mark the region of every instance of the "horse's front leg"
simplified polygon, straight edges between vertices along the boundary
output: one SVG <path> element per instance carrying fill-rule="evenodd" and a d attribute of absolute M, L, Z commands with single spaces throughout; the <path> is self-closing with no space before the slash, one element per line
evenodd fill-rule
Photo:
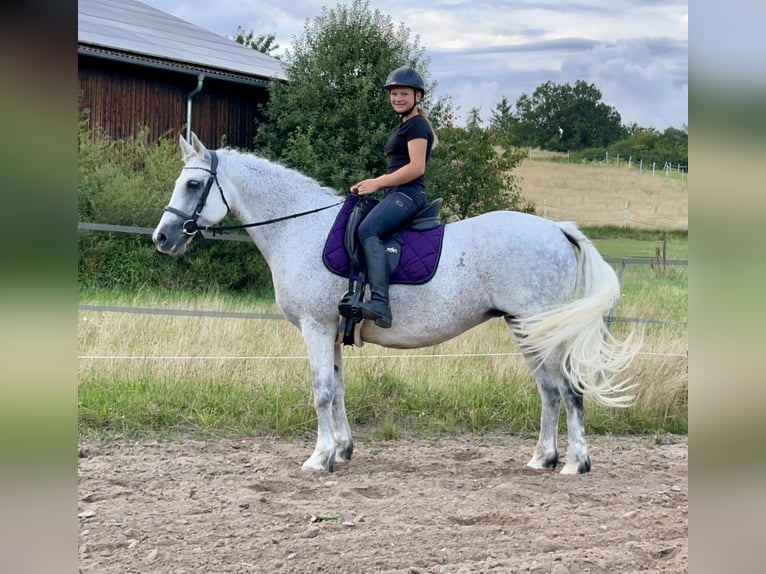
<path fill-rule="evenodd" d="M 325 328 L 310 321 L 301 327 L 309 356 L 312 373 L 314 404 L 317 415 L 317 442 L 313 453 L 303 464 L 303 469 L 333 471 L 336 460 L 336 451 L 340 450 L 345 459 L 351 440 L 345 411 L 344 396 L 344 385 L 337 385 L 339 371 L 342 382 L 342 371 L 336 363 L 341 354 L 335 348 L 335 327 Z M 338 415 L 341 419 L 338 425 L 335 420 Z M 336 443 L 336 433 L 342 443 Z"/>
<path fill-rule="evenodd" d="M 345 405 L 345 384 L 342 360 L 341 345 L 336 343 L 334 353 L 334 388 L 333 411 L 333 423 L 335 446 L 336 462 L 345 462 L 351 459 L 353 451 L 353 442 L 347 416 Z"/>

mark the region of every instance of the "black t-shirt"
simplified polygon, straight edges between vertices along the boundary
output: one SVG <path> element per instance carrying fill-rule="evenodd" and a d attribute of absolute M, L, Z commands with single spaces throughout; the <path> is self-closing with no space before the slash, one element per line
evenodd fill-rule
<path fill-rule="evenodd" d="M 427 165 L 433 144 L 433 134 L 427 120 L 423 117 L 419 115 L 415 115 L 406 122 L 401 122 L 399 126 L 393 131 L 385 147 L 385 152 L 388 158 L 388 169 L 387 173 L 392 173 L 410 162 L 408 147 L 408 141 L 415 139 L 427 139 L 426 160 Z M 423 176 L 420 176 L 411 182 L 425 187 L 425 180 Z"/>

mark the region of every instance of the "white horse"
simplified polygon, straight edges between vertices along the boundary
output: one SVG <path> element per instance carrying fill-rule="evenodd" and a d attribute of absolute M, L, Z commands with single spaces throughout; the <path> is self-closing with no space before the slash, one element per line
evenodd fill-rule
<path fill-rule="evenodd" d="M 569 442 L 562 474 L 586 473 L 591 469 L 583 421 L 583 396 L 609 406 L 626 406 L 633 400 L 624 393 L 631 387 L 615 379 L 637 353 L 641 341 L 632 334 L 621 342 L 610 335 L 602 318 L 620 295 L 617 274 L 573 223 L 556 223 L 525 213 L 496 211 L 446 225 L 438 268 L 432 279 L 423 285 L 391 285 L 390 302 L 394 319 L 391 329 L 378 328 L 372 321 L 363 321 L 360 332 L 363 341 L 391 348 L 417 348 L 442 343 L 492 318 L 503 317 L 517 339 L 536 380 L 542 403 L 539 439 L 528 466 L 538 469 L 557 467 L 558 461 L 557 438 L 561 399 L 565 404 Z M 270 267 L 277 304 L 286 319 L 300 329 L 306 345 L 313 378 L 314 403 L 318 419 L 317 442 L 303 469 L 332 471 L 336 463 L 349 461 L 354 446 L 345 408 L 341 344 L 336 338 L 339 322 L 338 303 L 348 287 L 348 280 L 327 270 L 321 253 L 344 197 L 304 175 L 257 156 L 231 150 L 209 151 L 193 133 L 190 142 L 179 137 L 185 165 L 176 181 L 172 196 L 152 236 L 159 252 L 180 256 L 200 227 L 216 225 L 230 211 L 241 223 L 262 222 L 246 229 Z"/>

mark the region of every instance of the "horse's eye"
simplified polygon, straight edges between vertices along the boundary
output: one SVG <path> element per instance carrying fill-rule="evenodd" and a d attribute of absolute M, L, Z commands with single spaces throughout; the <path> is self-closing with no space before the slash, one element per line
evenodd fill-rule
<path fill-rule="evenodd" d="M 196 190 L 200 187 L 201 183 L 199 180 L 189 180 L 186 185 L 188 189 L 192 190 Z"/>

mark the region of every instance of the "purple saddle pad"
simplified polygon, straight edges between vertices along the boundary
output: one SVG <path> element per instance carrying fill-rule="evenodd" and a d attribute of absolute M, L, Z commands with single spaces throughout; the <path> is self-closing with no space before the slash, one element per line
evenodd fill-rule
<path fill-rule="evenodd" d="M 445 225 L 441 224 L 437 227 L 426 231 L 402 230 L 398 232 L 403 240 L 400 251 L 400 258 L 397 266 L 390 275 L 390 284 L 422 284 L 428 282 L 434 275 L 440 256 Z M 349 195 L 341 209 L 328 235 L 323 252 L 323 262 L 330 271 L 343 277 L 359 280 L 360 276 L 350 274 L 350 258 L 344 243 L 346 224 L 353 209 L 359 199 L 358 195 Z"/>

